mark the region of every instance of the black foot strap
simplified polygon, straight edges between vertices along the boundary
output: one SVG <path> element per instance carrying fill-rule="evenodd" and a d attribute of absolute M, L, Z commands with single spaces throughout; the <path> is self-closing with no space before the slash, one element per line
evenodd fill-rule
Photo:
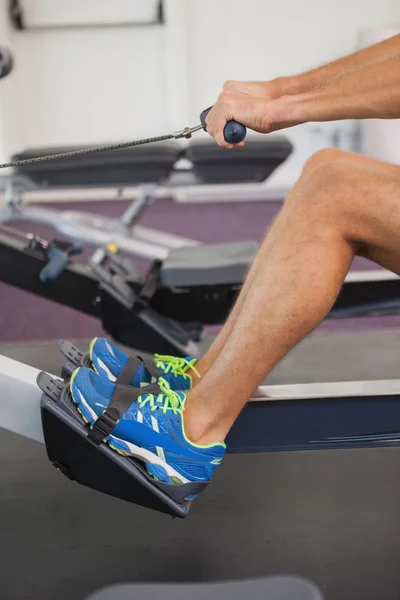
<path fill-rule="evenodd" d="M 129 357 L 116 381 L 117 385 L 123 385 L 128 386 L 137 372 L 142 363 L 152 377 L 156 379 L 156 380 L 164 374 L 156 368 L 153 361 L 151 360 L 144 359 L 140 357 Z"/>
<path fill-rule="evenodd" d="M 103 441 L 112 431 L 115 428 L 126 409 L 143 393 L 156 395 L 161 393 L 160 387 L 155 383 L 149 385 L 144 388 L 136 388 L 132 386 L 116 385 L 113 395 L 109 404 L 104 410 L 100 416 L 96 421 L 92 429 L 88 435 L 88 438 L 97 445 L 100 445 Z"/>

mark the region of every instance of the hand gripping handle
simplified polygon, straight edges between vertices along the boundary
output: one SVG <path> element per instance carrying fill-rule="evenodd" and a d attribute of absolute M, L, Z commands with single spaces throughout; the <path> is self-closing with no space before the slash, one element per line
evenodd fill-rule
<path fill-rule="evenodd" d="M 245 126 L 233 120 L 227 122 L 224 128 L 224 137 L 227 142 L 233 144 L 237 144 L 244 140 L 246 136 L 247 131 Z M 205 120 L 208 114 L 212 107 L 209 107 L 203 111 L 200 115 L 200 120 L 204 130 L 207 131 L 207 128 Z"/>

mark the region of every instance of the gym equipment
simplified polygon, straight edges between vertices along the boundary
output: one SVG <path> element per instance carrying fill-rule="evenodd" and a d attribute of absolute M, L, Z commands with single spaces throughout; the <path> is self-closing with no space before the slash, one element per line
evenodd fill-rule
<path fill-rule="evenodd" d="M 139 273 L 133 262 L 123 258 L 107 249 L 96 251 L 86 266 L 66 261 L 70 256 L 64 255 L 65 260 L 56 278 L 50 283 L 42 283 L 41 274 L 48 263 L 48 257 L 37 242 L 32 249 L 32 238 L 10 228 L 0 227 L 0 281 L 41 296 L 100 319 L 104 330 L 116 340 L 128 346 L 152 353 L 201 356 L 202 352 L 200 344 L 204 325 L 220 324 L 225 320 L 238 293 L 245 273 L 257 250 L 256 243 L 219 244 L 212 246 L 198 246 L 198 252 L 194 253 L 194 248 L 186 247 L 185 251 L 172 250 L 165 261 L 154 261 L 145 275 Z M 400 310 L 400 278 L 386 270 L 350 272 L 328 318 L 339 318 L 383 314 L 397 314 Z M 56 239 L 53 244 L 60 246 Z"/>
<path fill-rule="evenodd" d="M 197 245 L 196 241 L 142 227 L 137 224 L 143 212 L 160 193 L 173 195 L 173 190 L 182 185 L 241 183 L 263 181 L 290 155 L 292 147 L 285 137 L 280 137 L 249 140 L 244 148 L 235 149 L 235 153 L 229 153 L 211 141 L 203 143 L 191 143 L 186 153 L 178 143 L 165 143 L 82 156 L 81 151 L 71 148 L 61 154 L 55 149 L 38 149 L 24 152 L 15 156 L 17 166 L 12 177 L 4 182 L 6 197 L 5 207 L 0 212 L 0 221 L 7 222 L 20 220 L 49 224 L 73 242 L 96 247 L 113 243 L 126 254 L 151 260 L 164 260 L 172 248 Z M 137 198 L 133 201 L 119 220 L 76 211 L 59 211 L 42 207 L 24 206 L 23 195 L 28 183 L 30 189 L 76 189 L 112 187 L 122 189 L 128 186 L 135 186 L 138 190 Z M 70 156 L 66 161 L 42 162 L 39 156 L 53 152 L 52 156 Z M 183 158 L 189 159 L 192 168 L 183 170 L 179 166 Z M 203 159 L 208 152 L 208 160 Z"/>
<path fill-rule="evenodd" d="M 192 257 L 188 248 L 182 261 L 182 253 L 172 253 L 166 262 L 155 261 L 145 276 L 139 273 L 132 262 L 107 250 L 96 252 L 87 266 L 71 263 L 65 265 L 67 255 L 57 278 L 50 284 L 43 284 L 41 274 L 48 263 L 48 257 L 36 240 L 34 249 L 30 237 L 17 232 L 17 237 L 9 227 L 6 234 L 0 235 L 0 280 L 101 319 L 104 329 L 115 339 L 129 346 L 138 347 L 145 351 L 200 356 L 199 344 L 203 324 L 220 324 L 227 316 L 239 290 L 248 263 L 256 252 L 256 244 L 234 244 L 236 258 L 233 264 L 228 261 L 232 248 L 229 244 L 214 246 L 219 259 L 213 263 L 207 253 L 208 247 L 198 247 L 202 252 Z M 330 316 L 332 318 L 373 314 L 389 314 L 398 312 L 400 305 L 400 279 L 388 271 L 377 270 L 349 274 Z"/>
<path fill-rule="evenodd" d="M 203 323 L 219 323 L 225 318 L 256 252 L 254 242 L 203 246 L 194 241 L 142 227 L 136 224 L 144 210 L 155 197 L 157 187 L 175 175 L 174 186 L 180 174 L 173 169 L 184 153 L 178 143 L 165 143 L 173 139 L 190 138 L 194 132 L 206 128 L 205 120 L 210 108 L 200 114 L 200 124 L 168 135 L 87 149 L 61 149 L 29 151 L 15 157 L 0 168 L 15 167 L 14 175 L 5 179 L 6 205 L 0 214 L 0 222 L 20 220 L 50 224 L 72 242 L 67 248 L 56 240 L 48 245 L 36 236 L 27 237 L 25 245 L 14 238 L 22 236 L 8 228 L 3 230 L 7 235 L 1 237 L 1 262 L 4 281 L 60 301 L 89 314 L 100 315 L 107 332 L 124 344 L 138 337 L 145 340 L 141 349 L 168 353 L 200 355 L 199 343 Z M 192 180 L 199 182 L 263 181 L 291 152 L 292 146 L 284 137 L 249 141 L 244 148 L 239 148 L 233 162 L 227 160 L 228 153 L 214 143 L 207 145 L 210 159 L 196 163 L 196 151 L 192 148 Z M 71 211 L 64 212 L 22 205 L 24 189 L 87 187 L 92 185 L 124 187 L 128 185 L 140 186 L 139 195 L 119 220 Z M 151 305 L 158 286 L 192 302 L 189 308 L 194 315 L 196 305 L 200 310 L 200 316 L 187 318 L 184 314 L 172 317 Z M 68 261 L 77 244 L 92 245 L 97 249 L 89 261 L 89 269 L 74 268 L 69 290 L 59 287 L 60 277 L 69 270 Z M 115 255 L 115 247 L 122 252 L 154 261 L 144 278 L 135 265 Z M 246 137 L 246 127 L 231 120 L 224 128 L 225 138 L 234 145 Z M 52 281 L 40 286 L 50 268 Z M 222 164 L 220 180 L 215 168 L 218 161 Z M 72 293 L 75 297 L 71 305 L 69 297 Z M 32 280 L 32 268 L 36 274 Z"/>
<path fill-rule="evenodd" d="M 54 240 L 50 242 L 39 236 L 32 234 L 25 234 L 15 229 L 7 227 L 3 225 L 2 230 L 27 242 L 25 249 L 26 253 L 32 253 L 32 255 L 41 256 L 46 263 L 39 273 L 39 278 L 42 283 L 47 283 L 56 280 L 60 274 L 67 266 L 71 256 L 78 254 L 83 250 L 79 247 L 64 241 Z"/>
<path fill-rule="evenodd" d="M 260 579 L 225 582 L 221 583 L 183 584 L 128 584 L 113 586 L 100 591 L 90 596 L 87 600 L 202 600 L 206 598 L 210 600 L 242 600 L 249 597 L 253 600 L 323 600 L 321 593 L 311 582 L 297 577 L 285 576 L 272 576 Z"/>
<path fill-rule="evenodd" d="M 192 240 L 142 227 L 136 223 L 156 194 L 157 187 L 166 179 L 179 179 L 179 172 L 172 170 L 183 153 L 179 145 L 164 143 L 148 147 L 119 150 L 111 153 L 93 153 L 64 161 L 35 161 L 44 150 L 28 152 L 8 185 L 7 204 L 0 216 L 0 221 L 21 220 L 50 224 L 71 240 L 72 244 L 92 244 L 96 249 L 86 268 L 71 264 L 60 270 L 58 279 L 51 285 L 40 285 L 36 276 L 43 270 L 44 253 L 32 253 L 28 238 L 23 244 L 20 234 L 0 227 L 0 280 L 57 301 L 102 319 L 103 327 L 114 338 L 127 345 L 139 344 L 144 351 L 197 356 L 201 354 L 199 344 L 203 324 L 220 324 L 226 318 L 257 251 L 257 244 L 251 241 L 226 244 L 204 245 Z M 197 165 L 197 145 L 190 146 L 192 166 L 191 177 L 199 182 L 217 181 L 217 171 L 220 175 L 219 184 L 228 181 L 264 180 L 291 153 L 291 146 L 284 137 L 267 140 L 250 140 L 244 148 L 237 149 L 231 161 L 227 160 L 228 153 L 212 142 L 202 144 L 198 155 L 203 156 L 207 147 L 212 159 L 208 166 L 203 162 Z M 32 188 L 50 187 L 55 188 L 134 184 L 140 186 L 139 197 L 130 204 L 120 220 L 72 211 L 64 212 L 23 205 L 21 194 L 27 180 Z M 146 275 L 142 275 L 133 262 L 122 258 L 115 251 L 116 247 L 122 252 L 153 261 Z M 188 171 L 183 178 L 187 182 Z"/>
<path fill-rule="evenodd" d="M 148 144 L 156 143 L 173 139 L 190 138 L 194 132 L 201 130 L 207 131 L 206 118 L 212 107 L 210 107 L 200 114 L 200 124 L 193 127 L 186 127 L 183 129 L 169 134 L 135 140 L 133 141 L 105 145 L 92 148 L 87 148 L 55 153 L 22 159 L 15 159 L 8 163 L 0 164 L 0 169 L 15 167 L 19 167 L 32 164 L 63 159 L 73 158 L 86 155 L 118 150 Z M 246 127 L 236 121 L 232 120 L 227 122 L 224 128 L 224 135 L 225 141 L 233 145 L 241 142 L 245 139 L 247 132 Z"/>
<path fill-rule="evenodd" d="M 400 379 L 292 385 L 260 386 L 240 415 L 226 439 L 229 453 L 378 447 L 400 446 Z M 173 516 L 184 518 L 189 514 L 190 504 L 178 492 L 188 493 L 187 489 L 161 485 L 148 477 L 141 464 L 131 458 L 122 457 L 103 444 L 98 445 L 88 437 L 89 430 L 68 401 L 68 375 L 85 356 L 79 352 L 72 352 L 62 371 L 65 379 L 46 374 L 19 362 L 0 356 L 0 376 L 2 395 L 2 409 L 0 413 L 0 426 L 35 440 L 45 442 L 50 460 L 62 473 L 84 485 Z M 111 431 L 116 422 L 117 414 L 110 420 L 107 416 L 102 422 Z"/>

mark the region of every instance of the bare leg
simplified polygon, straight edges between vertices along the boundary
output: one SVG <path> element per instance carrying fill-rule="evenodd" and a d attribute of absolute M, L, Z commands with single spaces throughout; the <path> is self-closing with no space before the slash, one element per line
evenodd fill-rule
<path fill-rule="evenodd" d="M 247 288 L 247 294 L 244 298 L 218 357 L 205 376 L 188 396 L 185 414 L 185 425 L 188 436 L 195 442 L 206 443 L 223 439 L 242 408 L 258 385 L 287 352 L 313 329 L 330 310 L 342 285 L 355 253 L 379 257 L 393 270 L 400 272 L 400 168 L 389 165 L 390 174 L 383 174 L 377 170 L 368 170 L 332 161 L 321 164 L 305 177 L 295 196 L 291 195 L 274 226 L 273 239 L 267 253 L 261 250 L 257 268 Z"/>
<path fill-rule="evenodd" d="M 206 354 L 196 363 L 196 369 L 202 377 L 211 367 L 222 350 L 242 310 L 245 300 L 259 269 L 266 260 L 279 232 L 279 221 L 284 219 L 283 209 L 277 217 L 273 226 L 264 241 L 251 267 L 234 306 L 226 322 Z M 296 189 L 301 184 L 298 182 L 290 193 L 289 198 L 296 193 Z M 193 377 L 193 382 L 197 384 L 199 380 Z"/>
<path fill-rule="evenodd" d="M 400 167 L 353 153 L 347 153 L 334 149 L 325 149 L 315 154 L 307 161 L 300 178 L 289 194 L 282 210 L 277 217 L 262 245 L 245 281 L 237 300 L 226 322 L 206 354 L 196 363 L 196 370 L 202 377 L 211 368 L 222 350 L 241 312 L 251 286 L 260 269 L 265 264 L 270 252 L 279 236 L 286 218 L 286 214 L 310 175 L 319 167 L 338 163 L 359 168 L 371 170 L 375 172 L 398 177 Z M 193 377 L 193 384 L 197 385 L 199 381 L 198 377 Z"/>

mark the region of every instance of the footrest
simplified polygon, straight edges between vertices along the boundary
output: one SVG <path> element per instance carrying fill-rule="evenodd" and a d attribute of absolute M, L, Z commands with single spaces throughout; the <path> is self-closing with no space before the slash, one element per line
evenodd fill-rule
<path fill-rule="evenodd" d="M 176 517 L 184 518 L 188 515 L 191 502 L 184 499 L 188 496 L 199 494 L 206 488 L 207 484 L 191 483 L 175 486 L 155 481 L 147 473 L 144 467 L 138 460 L 120 455 L 103 442 L 97 445 L 88 438 L 89 428 L 82 420 L 77 411 L 70 394 L 69 385 L 42 372 L 38 375 L 37 382 L 43 393 L 41 401 L 41 413 L 44 436 L 48 457 L 54 466 L 70 479 L 90 488 L 120 499 Z"/>
<path fill-rule="evenodd" d="M 74 371 L 79 367 L 90 367 L 90 359 L 89 352 L 84 353 L 77 347 L 68 340 L 62 340 L 60 344 L 60 350 L 62 354 L 67 360 L 64 364 L 62 368 L 62 377 L 64 380 L 69 379 Z"/>
<path fill-rule="evenodd" d="M 256 255 L 259 246 L 254 242 L 248 241 L 209 245 L 203 245 L 172 249 L 163 264 L 160 274 L 160 280 L 163 285 L 173 288 L 178 287 L 225 285 L 239 284 L 243 282 L 248 270 Z"/>

